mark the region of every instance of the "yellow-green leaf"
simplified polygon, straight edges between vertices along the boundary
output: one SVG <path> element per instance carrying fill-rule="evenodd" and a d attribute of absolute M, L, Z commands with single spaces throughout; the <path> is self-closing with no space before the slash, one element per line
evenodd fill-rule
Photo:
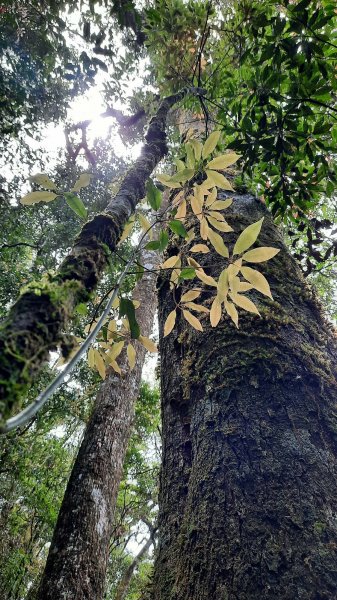
<path fill-rule="evenodd" d="M 124 341 L 120 341 L 113 344 L 113 345 L 110 350 L 107 354 L 110 360 L 113 360 L 117 358 L 117 357 L 121 352 L 124 346 Z"/>
<path fill-rule="evenodd" d="M 219 322 L 221 318 L 222 309 L 221 306 L 221 302 L 218 296 L 215 296 L 215 297 L 212 303 L 210 313 L 210 319 L 211 325 L 212 327 L 216 327 Z"/>
<path fill-rule="evenodd" d="M 122 374 L 121 370 L 116 361 L 115 360 L 111 360 L 110 365 L 113 369 L 116 372 L 120 375 Z"/>
<path fill-rule="evenodd" d="M 194 303 L 195 302 L 185 302 L 185 307 L 196 311 L 197 312 L 209 313 L 209 309 L 202 305 Z"/>
<path fill-rule="evenodd" d="M 226 200 L 216 200 L 212 205 L 212 209 L 215 210 L 223 210 L 227 208 L 232 204 L 233 200 L 234 199 L 230 198 Z"/>
<path fill-rule="evenodd" d="M 199 270 L 196 270 L 196 276 L 204 283 L 211 286 L 216 287 L 217 287 L 217 283 L 215 279 L 204 272 L 204 270 L 199 268 Z"/>
<path fill-rule="evenodd" d="M 213 183 L 213 184 L 222 189 L 230 191 L 234 191 L 234 190 L 231 184 L 222 174 L 215 171 L 206 169 L 206 173 L 208 177 Z"/>
<path fill-rule="evenodd" d="M 149 234 L 149 236 L 151 240 L 153 236 L 153 231 L 150 223 L 144 215 L 140 213 L 138 213 L 138 219 L 142 229 L 144 233 L 145 233 Z"/>
<path fill-rule="evenodd" d="M 203 147 L 200 141 L 194 139 L 190 139 L 189 142 L 193 149 L 196 161 L 199 161 L 201 157 L 202 147 Z"/>
<path fill-rule="evenodd" d="M 183 220 L 186 216 L 186 208 L 187 210 L 186 199 L 182 200 L 178 207 L 175 217 L 175 218 L 179 220 L 179 219 Z"/>
<path fill-rule="evenodd" d="M 193 195 L 189 197 L 189 198 L 193 212 L 198 218 L 200 221 L 202 217 L 202 210 L 203 204 L 200 198 L 195 195 Z"/>
<path fill-rule="evenodd" d="M 136 362 L 136 353 L 135 349 L 131 343 L 129 343 L 127 347 L 127 356 L 130 368 L 131 371 L 134 367 Z"/>
<path fill-rule="evenodd" d="M 130 235 L 134 225 L 134 217 L 132 217 L 128 223 L 126 225 L 123 231 L 121 238 L 120 238 L 118 243 L 120 244 L 121 243 Z"/>
<path fill-rule="evenodd" d="M 46 174 L 37 174 L 30 177 L 30 181 L 38 184 L 47 189 L 53 190 L 57 190 L 56 185 Z"/>
<path fill-rule="evenodd" d="M 249 312 L 251 312 L 260 315 L 260 314 L 255 304 L 245 296 L 238 294 L 231 293 L 229 294 L 233 302 L 238 306 Z"/>
<path fill-rule="evenodd" d="M 248 282 L 252 284 L 255 289 L 265 295 L 272 299 L 272 296 L 268 282 L 264 275 L 257 271 L 249 267 L 241 267 L 241 272 L 243 276 Z"/>
<path fill-rule="evenodd" d="M 171 332 L 174 327 L 176 319 L 176 310 L 174 310 L 170 312 L 165 322 L 164 327 L 164 337 L 166 337 Z"/>
<path fill-rule="evenodd" d="M 192 252 L 198 253 L 202 253 L 204 254 L 209 252 L 210 251 L 206 244 L 197 244 L 193 246 L 192 246 L 190 250 Z"/>
<path fill-rule="evenodd" d="M 179 255 L 174 255 L 170 257 L 162 263 L 161 268 L 172 268 L 176 265 L 180 258 Z"/>
<path fill-rule="evenodd" d="M 207 240 L 209 231 L 209 228 L 207 220 L 205 217 L 202 217 L 201 221 L 200 222 L 200 235 L 203 240 Z"/>
<path fill-rule="evenodd" d="M 94 350 L 91 346 L 88 352 L 88 358 L 87 356 L 88 361 L 88 364 L 90 368 L 93 368 L 95 365 L 95 355 Z"/>
<path fill-rule="evenodd" d="M 263 216 L 260 220 L 248 226 L 240 235 L 235 244 L 233 251 L 233 255 L 240 254 L 246 250 L 256 241 L 261 229 L 264 218 Z"/>
<path fill-rule="evenodd" d="M 158 350 L 156 344 L 149 338 L 145 336 L 140 335 L 138 338 L 138 340 L 149 352 L 156 353 Z"/>
<path fill-rule="evenodd" d="M 228 292 L 229 287 L 228 278 L 228 269 L 224 269 L 221 273 L 219 277 L 217 287 L 219 300 L 223 301 L 226 299 Z"/>
<path fill-rule="evenodd" d="M 79 179 L 75 182 L 74 186 L 71 190 L 71 191 L 76 192 L 83 188 L 83 187 L 87 187 L 90 183 L 91 177 L 92 175 L 88 173 L 84 173 L 80 175 Z"/>
<path fill-rule="evenodd" d="M 233 303 L 229 302 L 230 301 L 225 301 L 225 309 L 227 313 L 233 321 L 237 328 L 238 328 L 238 312 L 236 308 Z"/>
<path fill-rule="evenodd" d="M 41 191 L 34 191 L 36 192 L 31 192 L 27 194 L 22 198 L 21 199 L 21 204 L 26 205 L 32 205 L 39 202 L 49 202 L 55 199 L 58 195 L 53 192 Z"/>
<path fill-rule="evenodd" d="M 181 186 L 179 183 L 172 182 L 170 176 L 162 174 L 158 175 L 157 174 L 155 178 L 160 182 L 167 187 L 174 189 L 178 189 L 182 187 Z"/>
<path fill-rule="evenodd" d="M 209 229 L 208 234 L 208 238 L 215 249 L 217 253 L 226 258 L 228 258 L 229 254 L 228 249 L 224 243 L 222 237 L 211 229 Z"/>
<path fill-rule="evenodd" d="M 213 204 L 215 203 L 217 196 L 217 189 L 215 186 L 212 191 L 209 193 L 208 197 L 205 202 L 205 206 L 208 207 L 212 206 L 213 209 Z"/>
<path fill-rule="evenodd" d="M 102 379 L 104 380 L 106 375 L 106 371 L 104 359 L 98 350 L 94 349 L 94 357 L 95 365 Z"/>
<path fill-rule="evenodd" d="M 170 178 L 169 183 L 173 182 L 175 183 L 177 182 L 184 183 L 192 178 L 195 173 L 194 169 L 185 169 L 181 171 L 179 171 Z"/>
<path fill-rule="evenodd" d="M 207 168 L 219 170 L 222 170 L 235 163 L 236 163 L 240 156 L 235 153 L 230 153 L 216 157 L 207 164 Z"/>
<path fill-rule="evenodd" d="M 208 157 L 213 151 L 216 147 L 218 143 L 221 133 L 220 131 L 214 131 L 209 135 L 204 144 L 202 150 L 202 156 L 204 159 Z"/>
<path fill-rule="evenodd" d="M 186 302 L 195 300 L 196 298 L 200 296 L 201 292 L 201 290 L 190 290 L 188 291 L 182 295 L 181 300 L 181 302 Z"/>
<path fill-rule="evenodd" d="M 233 231 L 232 227 L 226 222 L 225 221 L 221 221 L 217 219 L 212 216 L 208 215 L 207 217 L 208 221 L 211 225 L 217 229 L 222 232 L 228 233 Z"/>
<path fill-rule="evenodd" d="M 254 249 L 247 252 L 241 258 L 247 262 L 259 263 L 262 262 L 267 261 L 274 257 L 280 250 L 276 248 L 270 247 L 261 247 Z"/>
<path fill-rule="evenodd" d="M 195 329 L 199 331 L 203 331 L 202 325 L 198 319 L 188 311 L 186 310 L 182 310 L 184 318 L 186 319 L 188 323 L 192 325 Z"/>

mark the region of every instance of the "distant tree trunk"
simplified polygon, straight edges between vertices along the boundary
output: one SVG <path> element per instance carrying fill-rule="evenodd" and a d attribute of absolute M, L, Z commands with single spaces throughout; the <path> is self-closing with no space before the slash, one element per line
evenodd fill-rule
<path fill-rule="evenodd" d="M 56 526 L 38 596 L 38 600 L 102 600 L 103 597 L 110 541 L 113 525 L 113 515 L 134 413 L 134 404 L 138 395 L 145 355 L 145 349 L 139 342 L 137 350 L 136 364 L 133 370 L 129 371 L 124 358 L 125 376 L 119 377 L 111 371 L 101 386 L 92 415 L 85 433 L 65 494 Z M 151 333 L 156 306 L 156 293 L 155 289 L 156 273 L 146 272 L 134 290 L 134 298 L 140 301 L 137 318 L 141 330 L 141 334 L 148 337 Z M 159 258 L 154 252 L 143 250 L 142 259 L 148 269 L 156 268 Z"/>
<path fill-rule="evenodd" d="M 159 528 L 159 543 L 151 594 L 151 600 L 331 600 L 337 597 L 337 431 L 336 338 L 331 326 L 323 317 L 315 296 L 303 280 L 298 267 L 287 251 L 280 235 L 261 202 L 247 195 L 237 196 L 227 213 L 229 222 L 237 232 L 265 215 L 259 245 L 281 247 L 281 252 L 270 262 L 255 266 L 270 280 L 274 302 L 259 294 L 250 294 L 260 308 L 261 317 L 240 310 L 240 325 L 239 329 L 225 316 L 214 330 L 209 326 L 207 314 L 202 320 L 204 333 L 194 331 L 180 316 L 173 332 L 163 340 L 163 323 L 174 305 L 166 279 L 161 282 L 159 304 L 163 426 L 163 464 L 161 478 Z M 218 256 L 203 255 L 206 273 L 218 276 L 225 260 Z"/>
<path fill-rule="evenodd" d="M 147 553 L 153 543 L 152 534 L 148 539 L 142 547 L 129 566 L 126 570 L 117 587 L 114 600 L 124 600 L 128 592 L 131 582 L 133 576 L 135 571 L 139 565 L 142 559 Z"/>

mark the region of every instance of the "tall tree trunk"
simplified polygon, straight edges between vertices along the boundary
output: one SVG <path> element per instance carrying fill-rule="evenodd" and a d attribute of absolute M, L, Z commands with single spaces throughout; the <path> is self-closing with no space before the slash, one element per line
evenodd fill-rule
<path fill-rule="evenodd" d="M 42 600 L 102 600 L 104 589 L 110 540 L 113 526 L 113 515 L 134 413 L 134 404 L 138 394 L 145 355 L 145 348 L 138 342 L 136 365 L 132 371 L 128 370 L 126 356 L 120 365 L 126 374 L 120 378 L 112 371 L 102 384 L 67 487 L 56 526 L 38 596 Z M 146 271 L 135 289 L 134 298 L 141 302 L 136 316 L 143 336 L 147 337 L 151 334 L 156 305 L 156 273 Z M 159 259 L 158 254 L 148 250 L 143 250 L 141 259 L 148 269 L 156 269 Z"/>
<path fill-rule="evenodd" d="M 209 326 L 207 314 L 203 320 L 204 333 L 194 331 L 180 316 L 172 333 L 163 339 L 163 323 L 174 305 L 166 279 L 161 283 L 159 311 L 161 343 L 163 434 L 163 463 L 161 479 L 159 529 L 159 545 L 151 594 L 152 600 L 234 600 L 331 600 L 337 597 L 337 430 L 336 339 L 332 328 L 323 317 L 318 301 L 303 279 L 298 267 L 287 251 L 280 235 L 262 204 L 250 196 L 237 196 L 227 213 L 229 222 L 237 232 L 265 215 L 259 245 L 281 247 L 281 252 L 267 264 L 259 265 L 271 284 L 274 301 L 258 294 L 252 296 L 260 309 L 261 317 L 241 311 L 239 329 L 225 316 L 214 330 Z M 223 260 L 216 254 L 206 272 L 216 277 L 224 267 Z M 203 256 L 204 264 L 211 262 L 207 254 Z"/>

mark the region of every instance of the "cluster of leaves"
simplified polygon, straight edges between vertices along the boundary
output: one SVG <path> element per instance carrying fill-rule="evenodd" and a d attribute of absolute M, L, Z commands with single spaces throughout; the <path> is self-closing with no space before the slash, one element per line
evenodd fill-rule
<path fill-rule="evenodd" d="M 221 131 L 215 131 L 209 135 L 204 144 L 194 139 L 189 140 L 185 146 L 186 152 L 186 161 L 177 160 L 177 172 L 172 176 L 160 175 L 156 178 L 166 186 L 177 191 L 173 201 L 174 219 L 167 222 L 173 232 L 185 240 L 179 253 L 172 255 L 162 263 L 162 269 L 170 270 L 170 286 L 173 291 L 185 280 L 198 279 L 206 286 L 210 286 L 217 289 L 210 308 L 193 302 L 202 295 L 202 289 L 198 288 L 190 290 L 181 296 L 176 308 L 168 315 L 164 328 L 164 336 L 168 335 L 174 327 L 178 308 L 182 310 L 183 317 L 197 330 L 203 331 L 202 322 L 190 311 L 209 313 L 211 325 L 215 327 L 219 322 L 222 314 L 222 307 L 238 327 L 238 307 L 250 312 L 259 314 L 257 307 L 244 293 L 253 289 L 271 298 L 270 286 L 263 274 L 244 263 L 260 263 L 271 259 L 278 253 L 278 249 L 267 247 L 250 249 L 256 241 L 260 232 L 263 219 L 248 226 L 239 236 L 235 242 L 231 257 L 221 234 L 234 231 L 221 212 L 232 204 L 233 199 L 217 200 L 217 188 L 234 191 L 230 182 L 220 171 L 236 163 L 240 156 L 234 153 L 224 154 L 209 160 L 219 141 Z M 199 254 L 206 254 L 211 251 L 208 242 L 219 255 L 228 260 L 228 266 L 219 273 L 218 280 L 208 275 L 194 257 Z M 197 235 L 206 243 L 199 243 L 189 246 Z M 199 232 L 196 234 L 193 222 L 198 221 Z M 149 243 L 156 243 L 163 246 L 161 239 Z M 187 230 L 188 224 L 193 226 Z M 239 273 L 244 279 L 240 280 Z M 187 253 L 193 253 L 193 257 Z"/>

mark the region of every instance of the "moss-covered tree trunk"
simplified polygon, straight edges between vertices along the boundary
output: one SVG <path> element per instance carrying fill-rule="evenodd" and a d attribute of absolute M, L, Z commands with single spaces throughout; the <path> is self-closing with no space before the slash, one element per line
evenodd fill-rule
<path fill-rule="evenodd" d="M 324 319 L 314 295 L 304 282 L 298 267 L 288 253 L 270 217 L 266 216 L 258 244 L 281 247 L 281 252 L 270 262 L 259 265 L 271 284 L 274 302 L 258 294 L 251 296 L 260 309 L 261 317 L 240 311 L 240 329 L 225 316 L 214 330 L 209 326 L 207 314 L 203 320 L 204 333 L 195 332 L 180 316 L 173 332 L 163 340 L 163 323 L 174 306 L 167 282 L 163 280 L 160 292 L 160 315 L 163 429 L 163 461 L 160 498 L 159 545 L 151 594 L 152 600 L 331 600 L 337 597 L 337 432 L 336 337 L 331 327 Z M 262 203 L 249 196 L 236 197 L 227 213 L 229 222 L 237 232 L 266 214 Z M 224 265 L 220 256 L 203 255 L 206 273 L 218 276 Z"/>
<path fill-rule="evenodd" d="M 113 516 L 134 414 L 134 404 L 138 395 L 145 356 L 145 348 L 138 341 L 135 368 L 130 371 L 125 353 L 119 362 L 123 375 L 120 377 L 111 370 L 102 384 L 96 400 L 94 409 L 70 477 L 60 511 L 37 599 L 42 600 L 103 600 L 105 581 L 109 552 L 109 544 L 113 527 Z M 147 337 L 151 334 L 156 307 L 156 270 L 159 260 L 159 255 L 152 251 L 143 249 L 141 259 L 150 271 L 146 271 L 134 291 L 134 299 L 140 301 L 140 306 L 137 311 L 137 318 L 142 334 Z"/>

